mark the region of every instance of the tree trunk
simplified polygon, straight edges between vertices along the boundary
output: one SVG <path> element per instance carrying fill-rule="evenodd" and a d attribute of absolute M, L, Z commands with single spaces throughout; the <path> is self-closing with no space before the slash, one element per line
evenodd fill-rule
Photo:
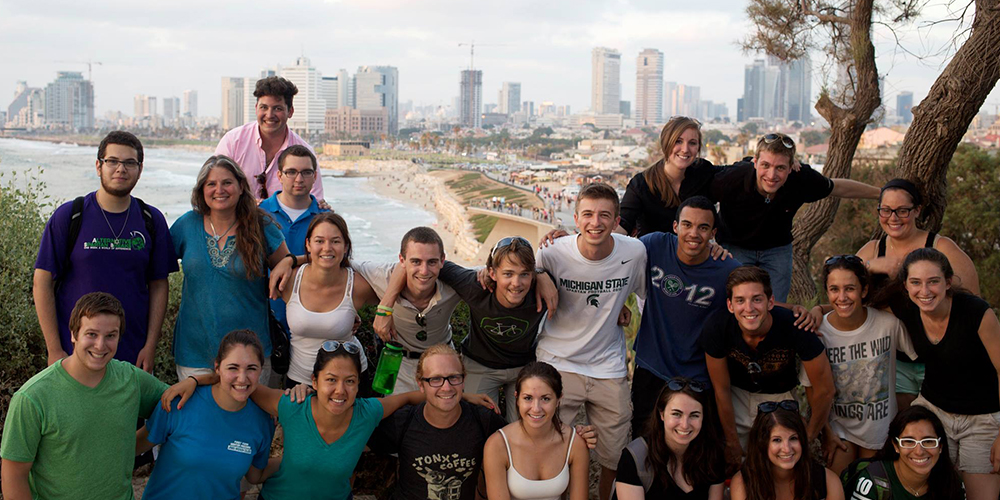
<path fill-rule="evenodd" d="M 848 109 L 837 105 L 826 95 L 821 96 L 815 107 L 818 112 L 829 122 L 831 131 L 829 152 L 823 170 L 824 175 L 831 178 L 849 178 L 856 149 L 862 135 L 874 112 L 881 104 L 874 48 L 870 36 L 873 6 L 873 0 L 860 0 L 855 5 L 850 17 L 850 36 L 849 43 L 856 80 L 853 87 L 853 101 Z M 839 205 L 839 199 L 831 197 L 809 205 L 796 216 L 793 226 L 793 272 L 789 301 L 804 302 L 816 296 L 816 288 L 809 267 L 809 259 L 812 248 L 832 224 Z"/>
<path fill-rule="evenodd" d="M 994 0 L 977 0 L 971 34 L 932 86 L 927 96 L 919 105 L 912 108 L 913 122 L 907 132 L 897 160 L 897 176 L 912 180 L 925 195 L 925 206 L 918 221 L 919 226 L 936 232 L 940 229 L 947 203 L 946 194 L 947 169 L 958 144 L 1000 77 L 1000 10 Z"/>

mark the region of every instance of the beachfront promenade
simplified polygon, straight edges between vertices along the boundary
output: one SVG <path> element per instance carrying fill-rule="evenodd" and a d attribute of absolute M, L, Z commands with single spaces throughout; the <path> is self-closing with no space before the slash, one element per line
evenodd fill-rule
<path fill-rule="evenodd" d="M 482 244 L 476 257 L 475 262 L 484 264 L 489 253 L 498 240 L 506 236 L 517 235 L 526 238 L 536 248 L 547 233 L 555 228 L 554 225 L 527 217 L 506 212 L 476 207 L 467 207 L 466 211 L 469 217 L 476 215 L 484 215 L 498 218 L 497 223 Z"/>

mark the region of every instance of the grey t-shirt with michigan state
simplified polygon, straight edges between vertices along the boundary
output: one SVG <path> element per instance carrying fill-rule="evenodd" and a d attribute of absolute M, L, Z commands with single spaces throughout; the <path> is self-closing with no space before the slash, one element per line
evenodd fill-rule
<path fill-rule="evenodd" d="M 502 369 L 519 367 L 535 360 L 535 345 L 540 323 L 545 314 L 544 305 L 542 312 L 537 312 L 534 282 L 521 304 L 513 308 L 504 307 L 492 292 L 483 289 L 477 279 L 476 271 L 446 261 L 439 275 L 440 280 L 453 288 L 458 295 L 469 305 L 471 316 L 471 331 L 463 342 L 462 350 L 464 355 L 489 368 Z"/>

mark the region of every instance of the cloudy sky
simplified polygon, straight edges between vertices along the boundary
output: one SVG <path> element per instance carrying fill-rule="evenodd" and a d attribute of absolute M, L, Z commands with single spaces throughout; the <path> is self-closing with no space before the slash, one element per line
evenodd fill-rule
<path fill-rule="evenodd" d="M 103 62 L 93 67 L 97 113 L 118 109 L 131 115 L 134 94 L 180 97 L 185 89 L 198 90 L 200 115 L 220 114 L 220 77 L 254 75 L 264 66 L 288 65 L 304 53 L 321 72 L 332 74 L 342 67 L 353 73 L 359 65 L 391 65 L 400 68 L 400 102 L 411 100 L 416 104 L 448 104 L 458 92 L 459 72 L 469 66 L 469 50 L 457 44 L 476 40 L 475 67 L 484 71 L 484 103 L 493 103 L 503 80 L 522 82 L 522 100 L 571 105 L 575 112 L 590 106 L 590 52 L 595 45 L 616 48 L 623 53 L 621 81 L 623 100 L 634 100 L 636 55 L 644 48 L 656 48 L 666 53 L 665 80 L 700 86 L 702 99 L 726 102 L 733 117 L 743 86 L 743 68 L 756 56 L 740 52 L 737 41 L 749 29 L 745 13 L 746 0 L 679 1 L 675 0 L 386 0 L 216 1 L 0 0 L 0 107 L 7 107 L 18 79 L 43 88 L 59 70 L 86 71 L 85 60 Z M 948 59 L 942 55 L 920 60 L 907 53 L 934 54 L 947 47 L 955 25 L 928 26 L 918 21 L 899 32 L 905 51 L 898 48 L 887 30 L 877 34 L 879 74 L 886 74 L 885 103 L 894 108 L 896 93 L 909 89 L 919 103 Z M 813 91 L 818 93 L 827 76 L 819 54 L 814 60 Z M 939 15 L 950 7 L 941 0 L 929 0 L 927 19 Z M 1000 92 L 995 91 L 987 102 L 991 112 L 1000 102 Z"/>

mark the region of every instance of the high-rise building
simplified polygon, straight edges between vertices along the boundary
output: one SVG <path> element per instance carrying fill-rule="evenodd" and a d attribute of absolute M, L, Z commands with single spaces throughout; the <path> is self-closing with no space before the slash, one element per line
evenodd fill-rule
<path fill-rule="evenodd" d="M 297 57 L 294 65 L 280 68 L 280 76 L 290 81 L 297 87 L 298 91 L 293 100 L 294 113 L 288 120 L 288 127 L 301 135 L 323 133 L 325 125 L 326 102 L 323 98 L 321 88 L 321 75 L 306 56 Z"/>
<path fill-rule="evenodd" d="M 134 95 L 134 115 L 137 120 L 157 115 L 157 100 L 155 96 L 149 96 L 141 94 Z"/>
<path fill-rule="evenodd" d="M 631 118 L 631 101 L 620 101 L 619 106 L 620 114 L 622 114 L 624 118 Z"/>
<path fill-rule="evenodd" d="M 198 118 L 198 96 L 196 90 L 185 90 L 183 94 L 183 116 L 190 118 Z"/>
<path fill-rule="evenodd" d="M 913 118 L 912 112 L 913 100 L 913 93 L 909 91 L 902 91 L 897 95 L 896 102 L 896 113 L 902 123 L 911 123 Z"/>
<path fill-rule="evenodd" d="M 46 124 L 60 126 L 75 129 L 92 129 L 94 125 L 94 93 L 92 83 L 88 80 L 84 80 L 82 73 L 69 71 L 59 71 L 55 80 L 47 85 L 44 93 L 45 111 L 44 120 Z"/>
<path fill-rule="evenodd" d="M 222 77 L 222 96 L 221 105 L 222 109 L 221 118 L 221 125 L 224 130 L 229 130 L 244 124 L 245 120 L 244 78 L 230 77 Z"/>
<path fill-rule="evenodd" d="M 180 116 L 180 98 L 176 97 L 166 97 L 163 101 L 163 117 L 168 126 L 176 126 Z"/>
<path fill-rule="evenodd" d="M 592 96 L 591 105 L 593 113 L 602 114 L 619 114 L 620 99 L 621 95 L 620 74 L 621 54 L 616 50 L 603 47 L 597 47 L 592 50 Z"/>
<path fill-rule="evenodd" d="M 366 110 L 371 111 L 385 108 L 388 113 L 388 133 L 394 135 L 398 132 L 398 103 L 399 81 L 398 68 L 391 66 L 360 66 L 354 77 L 355 108 L 359 110 Z"/>
<path fill-rule="evenodd" d="M 806 123 L 811 122 L 811 60 L 806 56 L 794 61 L 784 62 L 772 57 L 767 60 L 760 59 L 745 67 L 745 75 L 742 114 L 744 119 L 760 118 L 765 119 L 781 119 Z"/>
<path fill-rule="evenodd" d="M 775 117 L 775 105 L 777 101 L 780 70 L 776 67 L 766 64 L 764 59 L 754 60 L 752 65 L 745 66 L 745 71 L 743 112 L 745 119 L 757 118 L 770 119 Z"/>
<path fill-rule="evenodd" d="M 645 49 L 637 56 L 637 64 L 635 114 L 636 124 L 640 126 L 646 126 L 658 123 L 663 119 L 664 107 L 663 53 L 655 49 Z"/>
<path fill-rule="evenodd" d="M 43 124 L 44 112 L 44 94 L 42 88 L 36 88 L 28 87 L 26 81 L 18 81 L 13 100 L 7 109 L 6 118 L 0 124 L 6 123 L 12 127 L 41 127 Z"/>
<path fill-rule="evenodd" d="M 676 100 L 677 94 L 677 82 L 664 82 L 664 98 L 663 102 L 664 114 L 664 122 L 675 116 L 680 114 L 678 105 Z"/>
<path fill-rule="evenodd" d="M 340 108 L 340 105 L 338 99 L 340 83 L 337 76 L 323 76 L 321 79 L 321 93 L 326 104 L 326 108 L 327 110 Z"/>
<path fill-rule="evenodd" d="M 520 111 L 521 107 L 521 84 L 516 82 L 503 82 L 499 95 L 498 106 L 498 112 L 509 115 Z"/>
<path fill-rule="evenodd" d="M 523 101 L 521 109 L 525 114 L 529 118 L 535 115 L 535 110 L 534 101 Z"/>
<path fill-rule="evenodd" d="M 784 112 L 780 114 L 790 121 L 796 121 L 806 124 L 812 121 L 811 115 L 812 103 L 811 81 L 812 77 L 812 63 L 807 53 L 804 57 L 781 65 L 781 86 L 784 94 L 782 99 Z"/>
<path fill-rule="evenodd" d="M 460 122 L 463 126 L 477 128 L 481 127 L 482 91 L 482 70 L 464 70 L 461 72 L 460 95 Z"/>
<path fill-rule="evenodd" d="M 375 137 L 389 133 L 388 124 L 388 108 L 382 107 L 372 110 L 360 110 L 344 106 L 334 109 L 328 109 L 325 113 L 325 133 L 331 137 Z"/>
<path fill-rule="evenodd" d="M 243 80 L 243 88 L 242 92 L 243 100 L 243 123 L 251 122 L 256 120 L 256 110 L 257 98 L 253 95 L 256 89 L 256 85 L 259 80 L 257 77 L 245 77 Z"/>

